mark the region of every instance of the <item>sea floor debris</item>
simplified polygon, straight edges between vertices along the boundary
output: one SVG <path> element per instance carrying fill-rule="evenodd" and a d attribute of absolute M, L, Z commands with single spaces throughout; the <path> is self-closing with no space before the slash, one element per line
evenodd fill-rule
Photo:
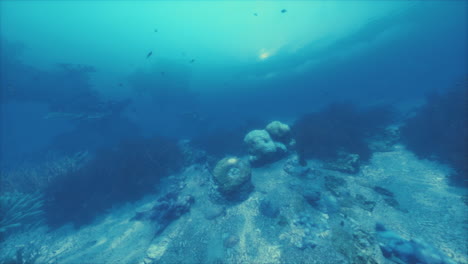
<path fill-rule="evenodd" d="M 14 234 L 3 242 L 0 248 L 1 261 L 16 258 L 18 247 L 28 242 L 28 248 L 36 248 L 34 257 L 37 263 L 95 263 L 100 262 L 129 263 L 257 263 L 382 263 L 411 263 L 400 247 L 396 249 L 387 236 L 375 229 L 376 222 L 383 223 L 388 230 L 395 230 L 396 237 L 409 245 L 420 245 L 421 252 L 430 248 L 443 262 L 427 262 L 432 263 L 468 263 L 465 234 L 468 223 L 461 221 L 466 206 L 460 196 L 451 191 L 444 181 L 429 184 L 433 175 L 442 176 L 448 172 L 437 164 L 419 160 L 403 148 L 397 148 L 393 151 L 376 153 L 367 165 L 362 166 L 359 174 L 348 174 L 343 172 L 323 169 L 320 162 L 310 160 L 306 177 L 290 169 L 292 156 L 263 167 L 252 169 L 252 183 L 255 187 L 246 199 L 232 203 L 222 200 L 212 200 L 210 179 L 211 174 L 207 167 L 200 165 L 189 166 L 181 173 L 170 177 L 167 182 L 169 192 L 148 196 L 137 202 L 112 209 L 100 219 L 89 225 L 77 229 L 66 227 L 48 232 L 44 227 L 38 227 L 30 232 Z M 399 207 L 389 206 L 387 198 L 398 200 Z M 405 188 L 413 189 L 410 194 Z"/>

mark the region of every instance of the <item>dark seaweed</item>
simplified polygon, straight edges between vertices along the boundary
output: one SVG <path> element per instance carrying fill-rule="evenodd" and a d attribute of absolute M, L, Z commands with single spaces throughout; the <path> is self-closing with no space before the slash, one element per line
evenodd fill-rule
<path fill-rule="evenodd" d="M 305 115 L 295 122 L 293 126 L 293 133 L 297 143 L 298 153 L 305 158 L 315 158 L 325 160 L 336 160 L 341 152 L 346 152 L 360 155 L 360 159 L 364 161 L 370 158 L 371 152 L 366 141 L 370 137 L 383 132 L 384 128 L 389 125 L 393 118 L 393 111 L 389 108 L 384 106 L 365 109 L 359 109 L 354 105 L 350 103 L 339 103 L 333 104 L 318 112 Z"/>
<path fill-rule="evenodd" d="M 161 137 L 155 137 L 151 139 L 136 139 L 124 142 L 116 147 L 103 149 L 97 152 L 96 157 L 81 169 L 64 176 L 52 183 L 46 190 L 47 203 L 45 207 L 47 222 L 53 226 L 59 226 L 68 222 L 72 222 L 78 226 L 90 223 L 94 218 L 114 205 L 139 199 L 145 194 L 155 191 L 160 179 L 181 168 L 183 163 L 183 156 L 175 141 Z"/>
<path fill-rule="evenodd" d="M 412 151 L 420 157 L 424 158 L 435 159 L 450 164 L 457 171 L 451 175 L 450 179 L 452 184 L 468 185 L 468 163 L 466 159 L 468 156 L 468 127 L 467 88 L 465 84 L 465 87 L 451 90 L 443 94 L 432 94 L 428 96 L 426 104 L 420 108 L 414 116 L 408 119 L 401 129 L 401 137 L 404 144 Z"/>

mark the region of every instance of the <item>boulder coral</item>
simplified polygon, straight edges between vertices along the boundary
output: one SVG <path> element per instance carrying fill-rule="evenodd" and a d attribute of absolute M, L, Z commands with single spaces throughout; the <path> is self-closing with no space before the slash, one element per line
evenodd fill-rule
<path fill-rule="evenodd" d="M 292 139 L 289 126 L 278 121 L 273 121 L 263 130 L 254 130 L 249 132 L 244 138 L 244 142 L 248 148 L 250 162 L 254 165 L 261 165 L 278 160 L 284 156 L 290 148 L 294 145 L 295 141 Z"/>
<path fill-rule="evenodd" d="M 285 144 L 289 144 L 291 139 L 291 131 L 289 125 L 282 123 L 278 121 L 274 121 L 267 125 L 265 129 L 271 137 L 273 139 L 276 141 L 281 142 Z"/>
<path fill-rule="evenodd" d="M 218 162 L 213 170 L 213 178 L 218 188 L 219 192 L 227 198 L 231 197 L 235 194 L 240 193 L 251 185 L 250 178 L 251 180 L 251 170 L 250 165 L 246 162 L 236 157 L 226 157 Z"/>

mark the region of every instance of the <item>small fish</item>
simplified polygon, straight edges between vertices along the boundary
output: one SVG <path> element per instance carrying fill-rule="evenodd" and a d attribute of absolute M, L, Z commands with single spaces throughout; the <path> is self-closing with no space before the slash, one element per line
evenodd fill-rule
<path fill-rule="evenodd" d="M 159 73 L 164 76 L 165 74 L 165 72 L 163 71 Z"/>
<path fill-rule="evenodd" d="M 288 11 L 286 9 L 282 9 L 281 12 L 282 13 L 286 13 Z"/>
<path fill-rule="evenodd" d="M 154 32 L 157 33 L 158 31 L 158 29 L 154 29 Z"/>
<path fill-rule="evenodd" d="M 191 62 L 189 63 L 194 63 L 195 61 L 195 59 L 193 59 L 189 61 Z"/>
<path fill-rule="evenodd" d="M 258 14 L 256 13 L 254 13 L 254 16 L 258 16 Z"/>
<path fill-rule="evenodd" d="M 150 51 L 147 55 L 146 57 L 147 59 L 152 55 L 152 51 Z"/>
<path fill-rule="evenodd" d="M 122 83 L 119 83 L 118 86 L 121 87 L 123 86 Z"/>

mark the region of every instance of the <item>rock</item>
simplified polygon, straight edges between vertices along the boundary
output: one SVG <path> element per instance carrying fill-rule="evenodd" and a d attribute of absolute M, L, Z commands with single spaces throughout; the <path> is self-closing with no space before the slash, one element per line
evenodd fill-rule
<path fill-rule="evenodd" d="M 302 250 L 309 248 L 314 248 L 318 245 L 318 241 L 323 238 L 323 234 L 328 232 L 329 228 L 326 224 L 322 222 L 322 223 L 313 218 L 311 214 L 305 213 L 300 213 L 292 222 L 290 234 L 282 235 L 282 237 L 288 237 L 291 243 L 296 247 Z"/>
<path fill-rule="evenodd" d="M 302 166 L 299 161 L 298 157 L 295 156 L 287 160 L 283 167 L 283 170 L 287 173 L 292 176 L 299 177 L 305 177 L 311 174 L 312 170 L 311 168 L 306 166 Z"/>
<path fill-rule="evenodd" d="M 357 194 L 355 198 L 355 200 L 358 206 L 367 211 L 372 212 L 375 206 L 376 206 L 376 202 L 368 200 L 363 195 Z"/>
<path fill-rule="evenodd" d="M 332 239 L 334 248 L 349 259 L 349 263 L 370 264 L 376 264 L 380 263 L 374 258 L 375 238 L 374 240 L 373 235 L 363 230 L 358 227 L 352 228 L 335 228 Z"/>
<path fill-rule="evenodd" d="M 324 164 L 324 169 L 334 170 L 346 173 L 354 174 L 358 172 L 360 164 L 359 159 L 359 155 L 357 154 L 341 154 L 339 158 L 335 161 Z"/>
<path fill-rule="evenodd" d="M 181 196 L 174 192 L 171 192 L 158 199 L 156 204 L 149 210 L 141 212 L 137 212 L 133 220 L 150 220 L 157 224 L 157 229 L 156 234 L 160 233 L 171 223 L 181 217 L 185 213 L 189 212 L 191 206 L 195 201 L 193 197 L 189 195 Z"/>
<path fill-rule="evenodd" d="M 240 240 L 238 236 L 234 235 L 230 235 L 225 239 L 223 244 L 225 248 L 231 248 L 235 246 L 239 243 Z"/>
<path fill-rule="evenodd" d="M 374 185 L 373 190 L 376 192 L 380 194 L 385 196 L 392 197 L 395 195 L 390 191 L 389 190 L 379 186 L 375 186 Z"/>
<path fill-rule="evenodd" d="M 219 206 L 213 205 L 207 207 L 204 212 L 205 218 L 208 220 L 212 220 L 218 217 L 223 216 L 224 216 L 226 212 L 224 207 L 223 206 Z"/>
<path fill-rule="evenodd" d="M 395 209 L 405 213 L 408 213 L 408 210 L 401 208 L 400 203 L 393 197 L 388 197 L 384 199 L 385 203 L 391 207 L 393 207 Z"/>
<path fill-rule="evenodd" d="M 384 257 L 398 263 L 417 263 L 440 264 L 455 264 L 455 262 L 433 247 L 422 241 L 416 240 L 407 240 L 396 233 L 387 229 L 381 224 L 377 224 L 376 229 L 377 237 L 379 242 L 379 246 Z"/>
<path fill-rule="evenodd" d="M 329 175 L 330 176 L 325 176 L 325 187 L 336 196 L 340 196 L 340 193 L 339 188 L 344 187 L 345 187 L 347 183 L 346 182 L 343 178 L 341 178 Z"/>
<path fill-rule="evenodd" d="M 279 215 L 280 211 L 278 207 L 272 204 L 270 201 L 266 200 L 262 200 L 260 203 L 259 208 L 259 212 L 260 210 L 261 214 L 269 218 L 275 218 Z"/>
<path fill-rule="evenodd" d="M 319 205 L 319 202 L 321 198 L 321 193 L 318 191 L 311 190 L 307 190 L 303 195 L 304 198 L 311 206 L 316 207 Z"/>
<path fill-rule="evenodd" d="M 398 143 L 400 139 L 400 131 L 398 127 L 389 127 L 384 130 L 382 134 L 377 135 L 372 138 L 369 143 L 369 149 L 370 149 L 374 152 L 388 152 L 393 150 L 394 145 Z"/>

